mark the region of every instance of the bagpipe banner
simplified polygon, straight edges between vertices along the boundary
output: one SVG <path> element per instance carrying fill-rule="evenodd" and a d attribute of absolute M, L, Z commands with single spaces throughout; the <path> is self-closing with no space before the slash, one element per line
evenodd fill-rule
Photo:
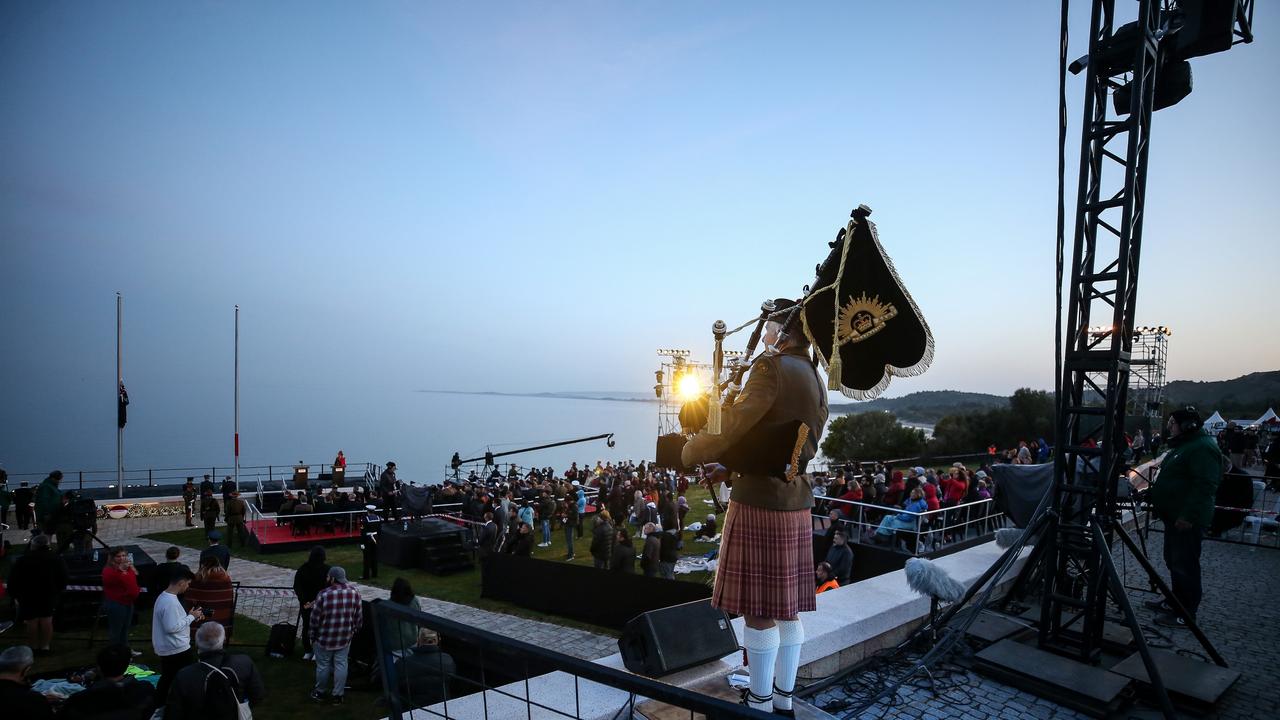
<path fill-rule="evenodd" d="M 928 369 L 933 359 L 934 343 L 930 329 L 880 243 L 875 225 L 866 218 L 870 210 L 860 205 L 846 227 L 840 230 L 827 261 L 820 266 L 814 288 L 805 299 L 801 317 L 804 331 L 828 373 L 829 388 L 857 400 L 874 399 L 887 388 L 892 378 L 920 375 Z"/>

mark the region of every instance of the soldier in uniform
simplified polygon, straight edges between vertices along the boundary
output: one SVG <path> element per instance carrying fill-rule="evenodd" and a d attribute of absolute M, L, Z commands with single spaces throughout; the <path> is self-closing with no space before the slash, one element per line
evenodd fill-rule
<path fill-rule="evenodd" d="M 186 482 L 182 489 L 182 497 L 184 504 L 185 523 L 186 527 L 194 527 L 193 516 L 193 511 L 195 502 L 198 496 L 198 492 L 195 486 L 193 477 L 187 477 Z"/>
<path fill-rule="evenodd" d="M 230 501 L 231 497 L 232 491 L 237 489 L 237 484 L 233 477 L 228 475 L 224 477 L 221 486 L 221 492 L 223 496 L 223 502 L 224 506 Z"/>
<path fill-rule="evenodd" d="M 361 524 L 361 538 L 360 545 L 363 557 L 362 575 L 361 579 L 366 580 L 377 577 L 378 568 L 377 549 L 377 539 L 382 519 L 377 513 L 377 508 L 374 504 L 365 505 L 366 513 Z"/>
<path fill-rule="evenodd" d="M 213 531 L 221 512 L 220 505 L 211 490 L 202 492 L 202 496 L 200 502 L 200 513 L 206 532 Z"/>
<path fill-rule="evenodd" d="M 228 547 L 234 547 L 238 535 L 241 547 L 246 547 L 248 535 L 246 525 L 247 504 L 240 496 L 239 489 L 232 489 L 225 503 L 224 512 L 228 529 Z"/>
<path fill-rule="evenodd" d="M 753 363 L 744 390 L 724 412 L 721 434 L 699 433 L 684 446 L 681 459 L 687 466 L 725 461 L 728 467 L 717 465 L 712 476 L 731 485 L 731 500 L 725 518 L 711 605 L 745 617 L 744 643 L 751 671 L 750 688 L 743 701 L 755 709 L 792 715 L 791 699 L 804 635 L 798 612 L 816 610 L 813 573 L 811 509 L 814 503 L 810 479 L 802 470 L 815 455 L 828 415 L 826 387 L 808 356 L 809 342 L 799 329 L 780 339 L 781 323 L 771 320 L 765 326 L 766 353 Z M 762 446 L 785 456 L 764 462 L 728 459 L 750 454 Z M 796 305 L 793 301 L 782 299 L 775 301 L 778 312 Z M 768 441 L 780 433 L 787 435 L 782 443 Z M 786 471 L 760 469 L 765 466 Z"/>

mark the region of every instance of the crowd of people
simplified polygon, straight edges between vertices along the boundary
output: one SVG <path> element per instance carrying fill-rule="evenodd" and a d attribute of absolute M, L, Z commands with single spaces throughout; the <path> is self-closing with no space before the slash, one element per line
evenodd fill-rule
<path fill-rule="evenodd" d="M 944 470 L 915 466 L 902 470 L 881 463 L 852 464 L 814 475 L 815 513 L 826 518 L 827 541 L 838 529 L 849 541 L 887 545 L 914 552 L 916 539 L 922 533 L 929 533 L 930 543 L 943 544 L 960 540 L 974 532 L 983 532 L 989 528 L 990 504 L 971 506 L 968 510 L 921 516 L 926 513 L 993 499 L 995 488 L 988 464 L 972 471 L 964 463 L 956 462 Z"/>
<path fill-rule="evenodd" d="M 480 558 L 499 553 L 530 555 L 534 547 L 551 548 L 557 535 L 564 537 L 564 560 L 576 559 L 575 541 L 590 535 L 589 551 L 595 568 L 632 573 L 638 569 L 646 575 L 673 578 L 679 550 L 685 540 L 686 520 L 691 509 L 685 496 L 691 482 L 698 478 L 640 462 L 598 463 L 593 468 L 572 463 L 562 474 L 549 467 L 521 471 L 513 466 L 504 474 L 496 469 L 484 477 L 474 472 L 465 477 L 458 475 L 433 490 L 432 503 L 440 512 L 455 512 L 477 524 L 476 543 Z M 692 537 L 714 538 L 715 514 L 693 525 Z"/>
<path fill-rule="evenodd" d="M 107 626 L 106 645 L 97 655 L 97 669 L 68 679 L 86 688 L 69 696 L 56 711 L 59 718 L 146 718 L 162 707 L 166 718 L 201 718 L 208 703 L 226 702 L 232 713 L 240 702 L 259 703 L 264 693 L 260 676 L 247 656 L 226 654 L 223 647 L 233 628 L 234 588 L 226 567 L 231 559 L 228 549 L 220 544 L 220 533 L 214 530 L 194 572 L 181 560 L 178 546 L 169 547 L 144 588 L 130 553 L 123 547 L 109 548 L 101 575 L 102 611 Z M 53 618 L 59 598 L 68 588 L 68 568 L 47 534 L 37 533 L 11 566 L 5 589 L 15 604 L 18 621 L 25 623 L 27 645 L 9 647 L 0 654 L 0 694 L 29 711 L 20 717 L 53 717 L 54 709 L 45 696 L 26 689 L 26 681 L 37 656 L 53 655 Z M 151 650 L 160 659 L 155 687 L 126 673 L 141 652 L 132 646 L 129 633 L 139 612 L 138 602 L 144 590 L 156 597 L 151 612 Z"/>
<path fill-rule="evenodd" d="M 550 548 L 562 537 L 565 560 L 574 560 L 577 541 L 587 539 L 593 566 L 602 570 L 674 579 L 678 559 L 687 542 L 718 540 L 721 521 L 716 512 L 693 512 L 686 496 L 691 485 L 704 482 L 701 472 L 678 472 L 639 461 L 570 466 L 563 472 L 542 468 L 457 474 L 442 484 L 421 489 L 404 487 L 391 462 L 371 490 L 359 486 L 344 490 L 302 487 L 286 490 L 276 519 L 296 525 L 312 514 L 350 512 L 352 524 L 371 525 L 407 514 L 455 513 L 474 524 L 475 550 L 481 558 L 500 553 L 529 556 L 535 547 Z M 159 683 L 143 705 L 166 708 L 166 717 L 182 717 L 193 712 L 192 688 L 205 686 L 212 672 L 231 690 L 225 694 L 253 704 L 264 696 L 260 677 L 246 657 L 226 655 L 222 648 L 233 631 L 234 590 L 230 572 L 231 553 L 216 525 L 225 520 L 228 543 L 244 542 L 245 504 L 232 482 L 218 489 L 207 475 L 198 486 L 191 477 L 183 489 L 188 526 L 203 521 L 209 544 L 192 567 L 181 561 L 178 547 L 171 547 L 153 577 L 152 648 L 159 661 Z M 921 524 L 918 514 L 992 498 L 988 466 L 973 471 L 959 462 L 945 470 L 850 464 L 811 473 L 815 506 L 815 529 L 825 541 L 814 565 L 815 593 L 850 583 L 853 572 L 852 543 L 873 542 L 895 546 L 901 530 L 906 536 L 934 524 L 947 527 L 947 542 L 965 532 L 943 517 Z M 29 549 L 14 562 L 8 586 L 27 629 L 30 649 L 12 655 L 14 672 L 25 672 L 25 658 L 52 653 L 53 600 L 67 587 L 67 572 L 57 550 L 75 542 L 78 526 L 65 509 L 76 499 L 57 491 L 61 473 L 53 473 L 33 495 L 33 534 Z M 317 545 L 294 576 L 293 588 L 299 602 L 304 658 L 316 662 L 315 701 L 342 704 L 352 639 L 361 626 L 360 601 L 343 568 L 328 565 L 324 548 Z M 142 589 L 130 555 L 121 547 L 109 550 L 102 582 L 108 645 L 99 656 L 100 683 L 119 683 L 118 658 L 138 656 L 128 640 Z M 395 661 L 411 665 L 440 662 L 439 638 L 409 626 L 394 629 L 400 646 Z M 416 598 L 407 580 L 397 578 L 389 601 L 416 609 Z M 414 692 L 443 694 L 443 680 Z M 409 490 L 420 490 L 415 509 L 409 509 Z M 80 700 L 63 708 L 84 707 Z M 1019 450 L 1008 459 L 1018 463 Z"/>

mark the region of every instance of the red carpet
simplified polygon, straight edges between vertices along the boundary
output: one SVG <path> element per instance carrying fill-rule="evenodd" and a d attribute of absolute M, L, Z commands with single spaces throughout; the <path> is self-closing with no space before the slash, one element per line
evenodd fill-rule
<path fill-rule="evenodd" d="M 277 526 L 274 519 L 248 521 L 247 525 L 249 530 L 255 537 L 259 545 L 265 547 L 272 545 L 297 543 L 310 541 L 317 542 L 359 538 L 359 529 L 348 530 L 346 520 L 336 521 L 332 531 L 327 530 L 318 523 L 314 524 L 308 533 L 295 535 L 291 525 Z M 358 528 L 358 522 L 354 527 Z"/>

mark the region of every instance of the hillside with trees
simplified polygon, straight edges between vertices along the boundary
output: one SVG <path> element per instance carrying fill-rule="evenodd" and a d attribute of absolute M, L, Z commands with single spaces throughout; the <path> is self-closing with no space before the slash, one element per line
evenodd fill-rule
<path fill-rule="evenodd" d="M 984 451 L 992 442 L 1002 449 L 1016 446 L 1019 441 L 1033 443 L 1041 437 L 1053 443 L 1054 400 L 1051 392 L 1021 388 L 1010 397 L 951 391 L 920 392 L 893 399 L 879 399 L 868 403 L 832 405 L 832 414 L 836 416 L 822 444 L 823 454 L 834 460 L 864 460 L 960 454 Z M 1229 418 L 1256 418 L 1269 407 L 1280 408 L 1280 371 L 1253 373 L 1233 380 L 1205 382 L 1174 381 L 1167 384 L 1165 413 L 1181 405 L 1195 405 L 1205 417 L 1216 410 Z M 908 422 L 934 423 L 933 437 L 927 439 L 922 431 L 898 425 L 899 418 Z M 1141 418 L 1131 418 L 1134 428 L 1145 425 Z"/>
<path fill-rule="evenodd" d="M 878 398 L 872 401 L 857 403 L 831 404 L 830 411 L 832 415 L 852 414 L 872 412 L 891 413 L 899 419 L 906 422 L 933 424 L 948 415 L 977 412 L 1008 406 L 1009 398 L 988 394 L 948 390 L 915 392 L 898 398 Z"/>
<path fill-rule="evenodd" d="M 1206 417 L 1216 410 L 1228 418 L 1256 418 L 1272 407 L 1280 407 L 1280 371 L 1255 372 L 1232 380 L 1202 382 L 1188 381 L 1171 381 L 1166 386 L 1166 404 L 1170 409 L 1186 405 L 1195 405 Z"/>

